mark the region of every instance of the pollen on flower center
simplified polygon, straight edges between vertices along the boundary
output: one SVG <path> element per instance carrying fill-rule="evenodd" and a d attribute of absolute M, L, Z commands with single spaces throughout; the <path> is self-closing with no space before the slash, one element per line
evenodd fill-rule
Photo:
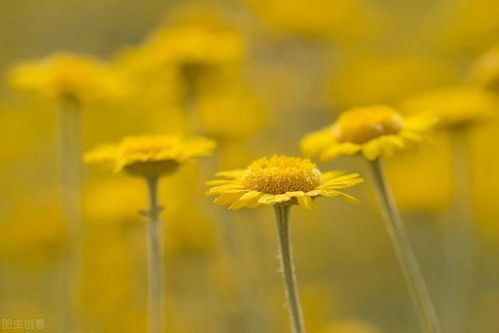
<path fill-rule="evenodd" d="M 349 142 L 357 144 L 361 144 L 383 135 L 394 135 L 399 133 L 403 125 L 402 117 L 398 114 L 396 110 L 386 106 L 374 106 L 370 107 L 358 108 L 342 113 L 333 126 L 333 134 L 340 143 Z"/>
<path fill-rule="evenodd" d="M 321 174 L 317 167 L 310 160 L 296 157 L 291 157 L 275 155 L 269 158 L 262 158 L 253 162 L 246 170 L 241 180 L 244 187 L 248 189 L 268 194 L 283 194 L 287 192 L 300 191 L 307 192 L 316 189 L 322 182 Z"/>

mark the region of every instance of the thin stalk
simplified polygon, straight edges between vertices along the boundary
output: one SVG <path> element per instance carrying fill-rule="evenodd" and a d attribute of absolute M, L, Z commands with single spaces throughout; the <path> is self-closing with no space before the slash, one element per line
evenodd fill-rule
<path fill-rule="evenodd" d="M 278 236 L 281 268 L 284 280 L 289 312 L 292 327 L 294 333 L 304 333 L 305 331 L 302 313 L 296 284 L 296 280 L 290 240 L 289 225 L 289 206 L 284 206 L 276 205 L 275 208 Z"/>
<path fill-rule="evenodd" d="M 440 329 L 436 313 L 425 282 L 410 244 L 404 225 L 387 184 L 384 175 L 382 161 L 378 159 L 370 163 L 372 170 L 373 178 L 377 192 L 381 208 L 386 224 L 395 252 L 397 258 L 399 262 L 406 282 L 417 312 L 424 333 L 439 333 Z"/>
<path fill-rule="evenodd" d="M 66 332 L 75 328 L 76 324 L 75 305 L 75 292 L 80 283 L 80 278 L 82 274 L 83 236 L 83 226 L 81 204 L 81 176 L 80 161 L 81 157 L 80 138 L 80 112 L 79 105 L 76 100 L 70 99 L 61 100 L 59 117 L 60 125 L 60 157 L 59 155 L 61 178 L 61 202 L 64 214 L 68 227 L 68 244 L 63 257 L 62 270 L 63 270 L 62 283 L 61 326 L 61 332 Z"/>
<path fill-rule="evenodd" d="M 158 178 L 155 177 L 147 179 L 147 184 L 149 195 L 149 202 L 150 206 L 147 215 L 149 220 L 147 228 L 148 230 L 148 300 L 149 322 L 149 333 L 164 333 L 164 324 L 163 319 L 164 309 L 163 298 L 164 300 L 163 279 L 164 266 L 163 263 L 162 238 L 162 225 L 159 217 L 161 209 L 158 205 L 158 197 L 157 193 L 158 187 Z"/>
<path fill-rule="evenodd" d="M 187 132 L 192 133 L 200 133 L 202 132 L 200 116 L 197 111 L 199 92 L 199 82 L 201 77 L 203 76 L 206 69 L 202 65 L 190 64 L 184 64 L 181 69 L 181 78 L 183 90 L 182 104 L 186 112 L 187 120 Z"/>
<path fill-rule="evenodd" d="M 446 331 L 456 333 L 467 331 L 466 325 L 467 311 L 466 305 L 469 304 L 470 292 L 472 285 L 472 275 L 473 229 L 472 218 L 470 175 L 471 176 L 467 129 L 457 129 L 452 138 L 454 164 L 453 169 L 453 176 L 454 196 L 451 208 L 448 216 L 449 220 L 447 225 L 448 229 L 446 235 L 445 261 L 444 312 L 444 327 Z"/>

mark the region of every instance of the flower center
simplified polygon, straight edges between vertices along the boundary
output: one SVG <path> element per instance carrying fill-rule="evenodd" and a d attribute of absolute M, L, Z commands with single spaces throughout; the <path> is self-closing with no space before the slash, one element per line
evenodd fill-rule
<path fill-rule="evenodd" d="M 321 174 L 317 167 L 310 160 L 296 157 L 290 157 L 279 155 L 275 155 L 269 158 L 262 158 L 255 161 L 247 168 L 243 176 L 242 181 L 243 186 L 248 189 L 268 194 L 283 194 L 287 192 L 298 191 L 308 192 L 317 188 L 322 182 Z"/>
<path fill-rule="evenodd" d="M 357 144 L 362 144 L 378 137 L 385 135 L 393 135 L 399 133 L 403 125 L 402 117 L 392 108 L 385 106 L 373 106 L 369 107 L 358 108 L 342 113 L 332 128 L 333 134 L 340 143 L 349 142 Z"/>

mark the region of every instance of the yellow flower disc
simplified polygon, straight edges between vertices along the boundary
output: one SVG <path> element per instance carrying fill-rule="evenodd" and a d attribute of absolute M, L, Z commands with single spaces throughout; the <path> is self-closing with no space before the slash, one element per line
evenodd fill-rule
<path fill-rule="evenodd" d="M 257 159 L 244 170 L 237 170 L 222 172 L 216 175 L 222 178 L 207 183 L 213 186 L 206 194 L 210 196 L 217 196 L 215 203 L 221 205 L 228 205 L 230 209 L 255 208 L 264 205 L 290 205 L 297 204 L 307 209 L 311 209 L 312 199 L 320 196 L 331 197 L 341 197 L 355 202 L 354 198 L 338 190 L 356 185 L 364 181 L 356 174 L 348 174 L 336 171 L 321 173 L 310 160 L 297 157 L 291 157 L 279 155 Z"/>
<path fill-rule="evenodd" d="M 318 187 L 322 182 L 321 174 L 315 165 L 309 160 L 294 157 L 278 156 L 274 156 L 270 158 L 264 158 L 254 161 L 246 170 L 242 178 L 242 182 L 245 187 L 249 189 L 265 193 L 274 194 L 281 194 L 294 191 L 302 191 L 306 192 L 311 191 Z"/>
<path fill-rule="evenodd" d="M 335 123 L 321 130 L 309 134 L 302 139 L 301 147 L 306 156 L 317 156 L 324 161 L 329 161 L 341 155 L 351 155 L 362 154 L 367 160 L 374 160 L 381 157 L 389 157 L 398 152 L 403 151 L 423 141 L 436 122 L 436 117 L 422 114 L 410 117 L 404 117 L 391 107 L 380 105 L 356 108 L 343 112 Z"/>

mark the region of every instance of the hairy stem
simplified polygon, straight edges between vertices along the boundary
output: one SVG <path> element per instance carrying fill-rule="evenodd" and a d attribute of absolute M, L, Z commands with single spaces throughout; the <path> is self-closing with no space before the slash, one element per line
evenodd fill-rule
<path fill-rule="evenodd" d="M 371 162 L 373 177 L 381 208 L 386 224 L 395 252 L 397 258 L 399 262 L 411 296 L 417 312 L 424 333 L 439 333 L 440 329 L 436 313 L 423 277 L 412 249 L 402 220 L 393 199 L 385 179 L 381 159 Z"/>
<path fill-rule="evenodd" d="M 288 308 L 294 333 L 303 333 L 305 332 L 301 308 L 296 283 L 290 238 L 289 227 L 289 206 L 282 206 L 276 205 L 275 208 L 278 236 L 280 256 L 281 268 L 284 280 L 288 304 Z"/>
<path fill-rule="evenodd" d="M 158 205 L 158 197 L 157 193 L 158 187 L 158 178 L 155 177 L 147 179 L 150 206 L 147 215 L 149 220 L 147 228 L 148 230 L 148 300 L 149 322 L 149 333 L 164 333 L 163 312 L 163 298 L 164 294 L 163 285 L 163 273 L 164 271 L 162 249 L 162 225 L 159 217 L 160 213 L 160 208 Z"/>

